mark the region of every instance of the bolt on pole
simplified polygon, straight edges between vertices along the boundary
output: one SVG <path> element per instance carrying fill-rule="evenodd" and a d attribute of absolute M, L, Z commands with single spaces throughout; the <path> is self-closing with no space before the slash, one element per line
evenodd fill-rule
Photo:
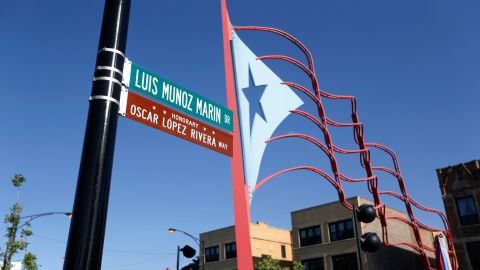
<path fill-rule="evenodd" d="M 101 270 L 101 265 L 108 206 L 118 115 L 120 94 L 122 85 L 123 69 L 127 37 L 130 6 L 131 0 L 105 0 L 103 18 L 89 107 L 87 122 L 75 197 L 72 220 L 70 228 L 63 270 Z"/>

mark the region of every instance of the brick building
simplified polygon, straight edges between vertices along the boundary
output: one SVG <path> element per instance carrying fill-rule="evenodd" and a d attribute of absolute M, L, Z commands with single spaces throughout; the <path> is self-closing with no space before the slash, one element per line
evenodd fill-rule
<path fill-rule="evenodd" d="M 275 228 L 263 223 L 252 224 L 250 228 L 251 237 L 252 253 L 255 263 L 263 257 L 269 257 L 279 260 L 282 265 L 291 265 L 293 260 L 303 264 L 307 270 L 354 270 L 359 269 L 357 262 L 357 250 L 352 211 L 345 209 L 339 201 L 329 203 L 291 212 L 292 231 Z M 236 251 L 234 226 L 220 229 L 200 234 L 200 239 L 204 242 L 205 265 L 205 270 L 236 270 L 236 254 L 232 248 Z M 405 246 L 395 247 L 382 246 L 378 251 L 373 253 L 362 252 L 365 270 L 403 270 L 424 269 L 423 262 L 419 254 L 410 248 Z M 395 242 L 406 242 L 415 243 L 414 231 L 404 222 L 392 220 L 389 224 L 389 240 Z M 367 232 L 376 232 L 381 239 L 382 234 L 380 222 L 377 218 L 374 222 L 368 224 L 358 223 L 360 235 Z M 433 237 L 430 232 L 421 230 L 422 239 L 428 246 L 433 246 Z M 352 197 L 347 200 L 354 205 L 371 204 L 374 202 L 358 197 Z M 387 207 L 387 214 L 406 217 L 403 213 Z M 434 261 L 434 253 L 427 253 L 429 257 Z"/>
<path fill-rule="evenodd" d="M 298 261 L 305 265 L 307 270 L 354 270 L 359 269 L 357 262 L 357 253 L 356 238 L 353 226 L 353 213 L 345 208 L 338 202 L 338 201 L 296 211 L 291 213 L 292 227 L 292 241 L 294 249 L 294 260 Z M 372 253 L 362 252 L 365 270 L 387 270 L 424 269 L 423 261 L 418 253 L 409 247 L 401 246 L 396 247 L 382 245 L 378 251 Z M 389 224 L 389 238 L 391 242 L 403 242 L 416 243 L 414 233 L 410 226 L 402 222 L 391 220 Z M 382 239 L 382 230 L 380 222 L 378 219 L 368 224 L 357 222 L 360 235 L 369 232 L 375 232 Z M 422 241 L 433 247 L 433 235 L 429 231 L 421 230 Z M 357 207 L 363 204 L 373 204 L 373 202 L 360 197 L 354 197 L 347 200 Z M 393 215 L 405 217 L 404 213 L 387 207 L 386 212 L 389 216 Z M 435 254 L 427 253 L 433 262 Z"/>
<path fill-rule="evenodd" d="M 451 228 L 455 245 L 459 267 L 461 270 L 467 270 L 480 269 L 480 219 L 478 210 L 480 205 L 480 160 L 476 160 L 444 168 L 437 169 L 437 174 L 440 186 L 442 197 Z"/>
<path fill-rule="evenodd" d="M 280 261 L 281 266 L 292 266 L 293 256 L 291 239 L 291 235 L 289 230 L 272 227 L 262 222 L 250 225 L 251 247 L 254 264 L 265 257 L 271 258 Z M 203 245 L 204 249 L 201 257 L 204 258 L 204 270 L 236 270 L 237 268 L 235 233 L 235 227 L 231 226 L 203 233 L 200 234 L 200 239 Z"/>

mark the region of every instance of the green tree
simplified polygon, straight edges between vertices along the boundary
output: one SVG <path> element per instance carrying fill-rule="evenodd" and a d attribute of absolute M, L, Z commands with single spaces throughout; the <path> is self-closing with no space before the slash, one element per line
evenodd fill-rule
<path fill-rule="evenodd" d="M 296 261 L 293 262 L 293 268 L 291 269 L 296 270 L 305 270 L 305 267 L 300 263 Z"/>
<path fill-rule="evenodd" d="M 38 263 L 37 265 L 36 259 L 37 259 L 35 255 L 29 252 L 25 254 L 23 261 L 24 270 L 38 270 L 39 268 Z"/>
<path fill-rule="evenodd" d="M 182 267 L 181 270 L 199 270 L 199 258 L 198 256 L 194 258 L 191 263 L 186 266 Z"/>
<path fill-rule="evenodd" d="M 278 260 L 276 260 L 269 258 L 264 258 L 255 265 L 255 269 L 258 270 L 286 270 L 289 268 L 282 268 L 280 265 Z"/>
<path fill-rule="evenodd" d="M 292 268 L 286 267 L 281 267 L 279 261 L 274 259 L 268 258 L 264 258 L 255 265 L 255 270 L 291 270 L 289 269 L 298 270 L 304 270 L 304 267 L 299 263 L 295 261 Z"/>
<path fill-rule="evenodd" d="M 30 223 L 28 222 L 21 224 L 21 215 L 23 211 L 23 207 L 20 203 L 20 190 L 22 186 L 26 181 L 26 178 L 20 174 L 15 174 L 11 179 L 12 184 L 17 190 L 17 201 L 10 209 L 10 214 L 5 215 L 4 222 L 7 225 L 5 237 L 6 238 L 5 249 L 0 250 L 0 257 L 3 264 L 0 270 L 10 270 L 12 266 L 11 261 L 14 255 L 22 252 L 26 252 L 29 242 L 28 244 L 27 238 L 32 235 L 32 231 L 30 229 Z M 29 252 L 24 255 L 23 263 L 25 270 L 38 270 L 38 265 L 36 261 L 36 256 Z M 20 233 L 19 239 L 17 239 L 17 234 Z"/>

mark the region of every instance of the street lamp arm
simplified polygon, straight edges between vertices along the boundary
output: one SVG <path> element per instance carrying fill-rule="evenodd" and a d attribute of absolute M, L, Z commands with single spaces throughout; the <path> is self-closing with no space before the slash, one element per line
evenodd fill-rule
<path fill-rule="evenodd" d="M 169 228 L 169 232 L 172 233 L 177 231 L 182 233 L 186 235 L 196 242 L 199 247 L 199 257 L 198 255 L 199 261 L 199 268 L 202 270 L 204 270 L 204 255 L 202 255 L 203 248 L 205 243 L 198 238 L 182 230 L 177 229 L 173 228 Z M 177 270 L 178 270 L 179 264 L 179 248 L 178 246 L 177 253 Z"/>
<path fill-rule="evenodd" d="M 172 229 L 175 231 L 177 231 L 182 233 L 188 236 L 194 240 L 199 246 L 200 248 L 200 240 L 196 237 L 182 230 L 176 229 Z"/>
<path fill-rule="evenodd" d="M 20 217 L 21 221 L 23 219 L 28 219 L 23 224 L 19 225 L 17 229 L 19 229 L 26 225 L 28 223 L 40 217 L 47 216 L 51 215 L 60 214 L 66 215 L 70 217 L 73 214 L 70 212 L 45 212 L 47 213 L 43 213 L 32 215 Z"/>

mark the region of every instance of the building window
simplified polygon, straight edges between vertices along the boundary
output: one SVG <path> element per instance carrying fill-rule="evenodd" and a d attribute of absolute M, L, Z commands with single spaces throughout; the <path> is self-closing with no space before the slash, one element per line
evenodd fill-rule
<path fill-rule="evenodd" d="M 305 270 L 324 270 L 324 265 L 323 258 L 316 258 L 312 259 L 304 260 L 300 263 L 304 266 Z"/>
<path fill-rule="evenodd" d="M 264 259 L 271 259 L 271 255 L 265 254 L 261 254 L 261 258 Z"/>
<path fill-rule="evenodd" d="M 215 246 L 211 247 L 205 248 L 205 262 L 208 262 L 219 261 L 219 246 Z"/>
<path fill-rule="evenodd" d="M 357 270 L 357 257 L 356 253 L 351 253 L 349 254 L 344 254 L 330 257 L 332 258 L 332 260 L 333 270 Z"/>
<path fill-rule="evenodd" d="M 225 259 L 232 259 L 237 257 L 236 248 L 236 242 L 232 243 L 225 244 Z"/>
<path fill-rule="evenodd" d="M 286 246 L 285 245 L 281 245 L 281 254 L 282 258 L 286 258 Z"/>
<path fill-rule="evenodd" d="M 457 209 L 461 224 L 465 226 L 466 225 L 471 225 L 479 223 L 479 220 L 477 210 L 475 204 L 474 198 L 471 196 L 465 196 L 467 197 L 456 198 L 456 203 Z"/>
<path fill-rule="evenodd" d="M 345 239 L 352 238 L 354 237 L 353 228 L 351 219 L 347 220 L 346 220 L 333 223 L 329 223 L 330 239 L 330 241 L 336 241 Z"/>
<path fill-rule="evenodd" d="M 321 235 L 320 226 L 315 226 L 311 227 L 302 229 L 299 230 L 300 240 L 300 246 L 307 246 L 311 245 L 320 244 L 321 242 Z"/>
<path fill-rule="evenodd" d="M 475 269 L 480 269 L 480 242 L 472 242 L 466 244 L 468 256 L 470 260 L 470 263 L 474 270 Z"/>

